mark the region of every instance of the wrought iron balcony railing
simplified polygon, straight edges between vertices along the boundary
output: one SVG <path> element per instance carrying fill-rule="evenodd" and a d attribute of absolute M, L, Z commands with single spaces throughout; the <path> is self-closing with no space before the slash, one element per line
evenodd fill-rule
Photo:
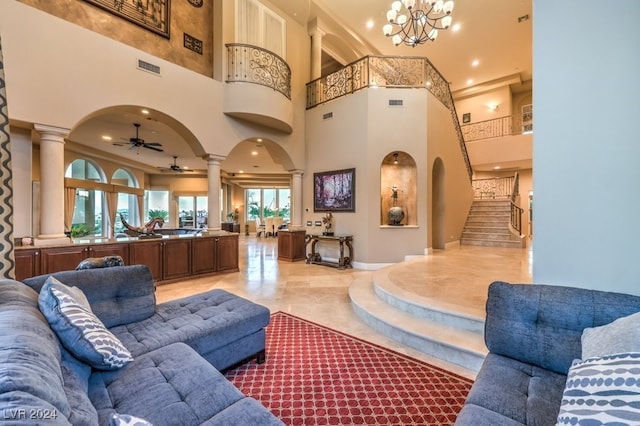
<path fill-rule="evenodd" d="M 499 137 L 529 133 L 533 132 L 533 115 L 529 112 L 527 123 L 523 123 L 522 117 L 516 116 L 508 116 L 462 125 L 461 127 L 464 138 L 466 142 Z"/>
<path fill-rule="evenodd" d="M 451 111 L 453 121 L 458 137 L 460 148 L 471 180 L 473 173 L 467 152 L 448 82 L 426 57 L 366 56 L 327 76 L 314 80 L 307 84 L 307 109 L 313 108 L 324 103 L 369 87 L 408 88 L 415 88 L 426 89 Z"/>
<path fill-rule="evenodd" d="M 291 99 L 291 71 L 287 63 L 279 56 L 274 53 L 260 47 L 244 44 L 233 43 L 235 44 L 227 44 L 227 77 L 226 82 L 243 82 L 259 84 L 273 89 L 281 93 L 289 99 Z"/>

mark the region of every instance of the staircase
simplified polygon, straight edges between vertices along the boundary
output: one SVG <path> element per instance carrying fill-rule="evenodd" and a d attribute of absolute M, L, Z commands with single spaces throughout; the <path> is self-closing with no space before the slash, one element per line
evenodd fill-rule
<path fill-rule="evenodd" d="M 355 280 L 349 288 L 349 295 L 354 311 L 358 317 L 375 330 L 401 343 L 435 357 L 455 364 L 474 372 L 478 371 L 487 353 L 484 341 L 484 319 L 433 305 L 433 300 L 402 290 L 393 283 L 388 275 L 396 269 L 404 267 L 402 263 L 374 272 L 373 280 L 363 278 Z"/>
<path fill-rule="evenodd" d="M 522 248 L 526 247 L 526 240 L 513 234 L 510 230 L 511 203 L 509 199 L 475 199 L 471 208 L 459 244 L 467 245 L 499 247 L 514 248 Z"/>

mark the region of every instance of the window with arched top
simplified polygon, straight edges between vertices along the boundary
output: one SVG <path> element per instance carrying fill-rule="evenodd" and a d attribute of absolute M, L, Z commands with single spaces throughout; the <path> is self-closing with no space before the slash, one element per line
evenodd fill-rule
<path fill-rule="evenodd" d="M 104 192 L 99 184 L 106 182 L 105 175 L 102 169 L 91 161 L 84 159 L 75 159 L 67 168 L 65 172 L 65 225 L 66 231 L 73 238 L 89 236 L 103 236 L 104 198 Z"/>
<path fill-rule="evenodd" d="M 112 194 L 107 194 L 107 202 L 116 204 L 108 209 L 114 214 L 114 231 L 115 235 L 125 232 L 125 227 L 121 219 L 122 218 L 129 224 L 135 226 L 140 226 L 142 219 L 139 214 L 142 210 L 143 200 L 143 196 L 126 188 L 139 188 L 137 178 L 130 172 L 122 168 L 118 168 L 112 175 L 111 182 L 113 186 L 113 190 Z"/>

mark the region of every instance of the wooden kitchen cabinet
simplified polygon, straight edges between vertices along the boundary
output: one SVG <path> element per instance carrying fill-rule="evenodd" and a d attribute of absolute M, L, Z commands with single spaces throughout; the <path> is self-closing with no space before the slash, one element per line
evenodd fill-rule
<path fill-rule="evenodd" d="M 239 271 L 238 256 L 238 235 L 230 235 L 228 236 L 224 236 L 214 237 L 217 241 L 216 255 L 217 259 L 217 265 L 216 272 L 224 272 Z"/>
<path fill-rule="evenodd" d="M 41 270 L 43 274 L 47 274 L 67 270 L 74 270 L 81 261 L 88 257 L 88 246 L 82 245 L 84 246 L 64 246 L 43 248 L 41 251 Z"/>
<path fill-rule="evenodd" d="M 214 237 L 207 237 L 203 238 L 193 238 L 191 248 L 192 270 L 192 274 L 195 275 L 211 273 L 216 272 L 217 265 L 216 256 L 217 243 Z"/>
<path fill-rule="evenodd" d="M 129 244 L 130 264 L 132 265 L 136 265 L 140 264 L 148 266 L 155 281 L 161 281 L 163 276 L 163 247 L 161 239 L 153 239 L 155 240 L 139 241 Z"/>
<path fill-rule="evenodd" d="M 155 281 L 159 283 L 178 280 L 192 276 L 238 271 L 238 234 L 224 234 L 187 237 L 132 240 L 107 240 L 103 243 L 97 242 L 91 244 L 79 243 L 60 246 L 38 247 L 19 247 L 15 249 L 16 279 L 21 280 L 38 275 L 75 269 L 78 264 L 88 257 L 100 257 L 117 255 L 123 258 L 125 265 L 133 265 L 140 264 L 148 266 Z"/>
<path fill-rule="evenodd" d="M 191 239 L 171 239 L 163 242 L 163 273 L 162 280 L 173 280 L 190 276 L 191 274 Z"/>
<path fill-rule="evenodd" d="M 35 276 L 40 275 L 41 265 L 41 249 L 35 249 L 14 250 L 15 266 L 15 274 L 16 280 L 21 281 L 24 279 Z"/>

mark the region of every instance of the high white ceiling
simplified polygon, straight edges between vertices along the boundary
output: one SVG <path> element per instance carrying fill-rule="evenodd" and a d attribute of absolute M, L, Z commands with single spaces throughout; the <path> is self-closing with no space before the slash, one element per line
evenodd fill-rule
<path fill-rule="evenodd" d="M 382 34 L 382 27 L 386 22 L 386 13 L 391 4 L 391 0 L 271 0 L 272 4 L 303 25 L 316 16 L 331 35 L 333 51 L 329 52 L 334 58 L 339 51 L 335 49 L 336 42 L 347 36 L 355 38 L 358 49 L 363 54 L 414 56 L 426 56 L 450 83 L 452 91 L 460 93 L 470 92 L 486 83 L 508 77 L 512 80 L 528 81 L 532 75 L 532 0 L 456 0 L 452 15 L 454 24 L 459 23 L 459 31 L 441 31 L 435 42 L 415 47 L 401 46 L 396 47 Z M 88 119 L 74 130 L 69 137 L 70 147 L 107 158 L 114 158 L 142 169 L 149 173 L 160 173 L 160 167 L 167 168 L 176 156 L 178 165 L 204 171 L 207 165 L 198 152 L 193 151 L 183 137 L 161 116 L 152 114 L 145 115 L 136 109 L 124 108 Z M 220 167 L 231 174 L 243 170 L 248 173 L 285 173 L 281 165 L 272 160 L 269 155 L 250 155 L 256 149 L 256 141 L 247 141 L 237 145 Z M 142 147 L 132 148 L 128 141 L 135 133 L 134 123 L 140 123 L 139 137 L 147 142 L 160 142 L 164 152 L 156 152 Z M 111 135 L 112 141 L 103 141 L 102 135 Z M 478 66 L 471 66 L 473 60 L 480 62 Z M 373 22 L 373 28 L 366 27 L 369 21 Z"/>

